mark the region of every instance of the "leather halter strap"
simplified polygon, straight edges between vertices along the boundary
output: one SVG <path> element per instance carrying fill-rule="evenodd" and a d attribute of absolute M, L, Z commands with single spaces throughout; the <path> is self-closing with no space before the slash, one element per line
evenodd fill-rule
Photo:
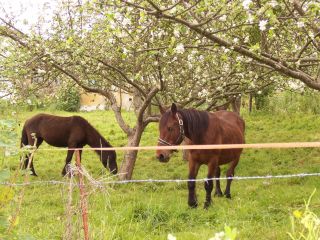
<path fill-rule="evenodd" d="M 176 115 L 179 125 L 179 131 L 180 129 L 179 135 L 177 139 L 174 144 L 172 144 L 163 139 L 162 140 L 159 136 L 158 140 L 158 143 L 169 146 L 178 145 L 182 142 L 185 136 L 184 129 L 183 121 L 179 116 L 177 112 Z"/>

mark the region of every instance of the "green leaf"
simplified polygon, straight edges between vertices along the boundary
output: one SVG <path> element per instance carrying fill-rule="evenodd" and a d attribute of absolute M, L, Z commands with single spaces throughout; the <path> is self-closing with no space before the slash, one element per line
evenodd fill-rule
<path fill-rule="evenodd" d="M 256 51 L 260 50 L 260 45 L 261 44 L 257 43 L 256 44 L 251 46 L 250 49 L 252 51 Z"/>
<path fill-rule="evenodd" d="M 68 45 L 72 45 L 74 41 L 71 35 L 66 41 L 67 46 Z"/>

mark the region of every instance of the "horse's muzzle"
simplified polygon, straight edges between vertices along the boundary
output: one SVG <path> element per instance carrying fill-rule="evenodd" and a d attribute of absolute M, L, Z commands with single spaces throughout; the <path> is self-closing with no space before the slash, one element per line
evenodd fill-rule
<path fill-rule="evenodd" d="M 159 161 L 164 163 L 169 161 L 169 156 L 165 156 L 164 154 L 160 154 L 156 156 L 158 157 L 157 158 Z"/>

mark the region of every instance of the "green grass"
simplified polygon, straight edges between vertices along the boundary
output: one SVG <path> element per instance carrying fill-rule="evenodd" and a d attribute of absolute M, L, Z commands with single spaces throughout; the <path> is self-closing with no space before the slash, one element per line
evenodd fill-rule
<path fill-rule="evenodd" d="M 108 186 L 106 191 L 95 190 L 89 197 L 90 234 L 92 239 L 166 239 L 169 232 L 179 239 L 209 239 L 214 233 L 224 229 L 225 224 L 238 229 L 240 239 L 289 239 L 287 234 L 290 230 L 290 216 L 295 209 L 304 209 L 304 202 L 320 183 L 320 177 L 268 180 L 250 180 L 234 181 L 231 188 L 233 199 L 229 200 L 224 198 L 214 198 L 212 207 L 207 210 L 202 209 L 205 195 L 203 183 L 197 183 L 197 191 L 200 208 L 190 210 L 187 205 L 187 184 L 167 183 L 145 183 Z M 32 235 L 37 239 L 61 239 L 65 231 L 65 210 L 68 187 L 59 185 L 28 186 L 19 218 L 18 231 Z M 246 122 L 246 143 L 309 141 L 320 141 L 320 116 L 296 114 L 286 115 L 244 114 Z M 246 149 L 236 170 L 236 176 L 243 176 L 289 174 L 307 172 L 319 172 L 320 160 L 320 149 Z M 188 172 L 188 164 L 181 160 L 181 152 L 175 154 L 168 164 L 159 163 L 154 156 L 154 151 L 141 151 L 138 156 L 133 176 L 134 179 L 185 179 Z M 67 154 L 61 151 L 44 152 L 39 150 L 35 157 L 35 167 L 39 177 L 32 177 L 30 181 L 63 180 L 60 174 Z M 113 114 L 107 111 L 98 111 L 90 113 L 78 113 L 88 120 L 115 146 L 124 146 L 127 138 L 115 122 Z M 109 176 L 95 154 L 90 151 L 84 151 L 82 164 L 96 178 Z M 157 124 L 150 124 L 143 135 L 141 145 L 156 145 L 158 135 Z M 13 172 L 19 164 L 18 156 L 4 157 L 0 151 L 0 159 L 4 168 L 10 168 Z M 82 236 L 81 225 L 81 217 L 78 212 L 73 216 L 74 228 L 74 239 L 78 239 Z M 314 196 L 310 206 L 315 213 L 320 214 L 320 195 L 319 190 Z M 17 122 L 21 123 L 18 132 L 26 119 L 36 112 L 22 112 L 15 117 Z M 7 207 L 8 213 L 14 213 L 16 206 L 16 201 Z M 198 178 L 206 177 L 206 166 L 202 166 Z M 134 123 L 134 116 L 126 112 L 125 116 L 129 122 Z M 118 165 L 122 164 L 123 152 L 118 151 Z M 74 192 L 74 206 L 78 203 L 78 191 Z M 52 112 L 59 115 L 70 115 L 70 113 Z M 19 186 L 16 190 L 16 198 L 21 191 Z M 13 118 L 7 114 L 0 118 Z M 44 143 L 41 148 L 48 148 Z M 226 166 L 222 168 L 224 175 Z"/>

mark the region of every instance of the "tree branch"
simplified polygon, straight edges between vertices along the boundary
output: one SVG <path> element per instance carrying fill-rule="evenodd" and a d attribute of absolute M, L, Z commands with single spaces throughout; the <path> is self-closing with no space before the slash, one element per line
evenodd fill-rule
<path fill-rule="evenodd" d="M 158 6 L 156 9 L 158 11 L 152 11 L 146 12 L 150 15 L 160 18 L 166 19 L 176 23 L 182 24 L 197 33 L 203 36 L 217 44 L 233 50 L 243 55 L 251 58 L 263 64 L 267 65 L 271 67 L 277 71 L 283 74 L 299 80 L 306 84 L 309 87 L 313 89 L 320 90 L 320 83 L 314 79 L 306 73 L 297 69 L 292 69 L 286 66 L 286 63 L 278 62 L 273 60 L 266 56 L 259 55 L 245 48 L 240 45 L 234 45 L 207 31 L 207 30 L 197 27 L 193 24 L 183 19 L 172 16 L 162 12 Z M 152 7 L 154 5 L 151 0 L 148 1 Z"/>
<path fill-rule="evenodd" d="M 138 118 L 137 121 L 138 123 L 143 124 L 143 116 L 146 109 L 151 102 L 152 98 L 159 92 L 159 88 L 158 87 L 154 87 L 149 93 L 145 99 L 144 100 L 142 105 L 139 109 L 137 117 Z"/>

